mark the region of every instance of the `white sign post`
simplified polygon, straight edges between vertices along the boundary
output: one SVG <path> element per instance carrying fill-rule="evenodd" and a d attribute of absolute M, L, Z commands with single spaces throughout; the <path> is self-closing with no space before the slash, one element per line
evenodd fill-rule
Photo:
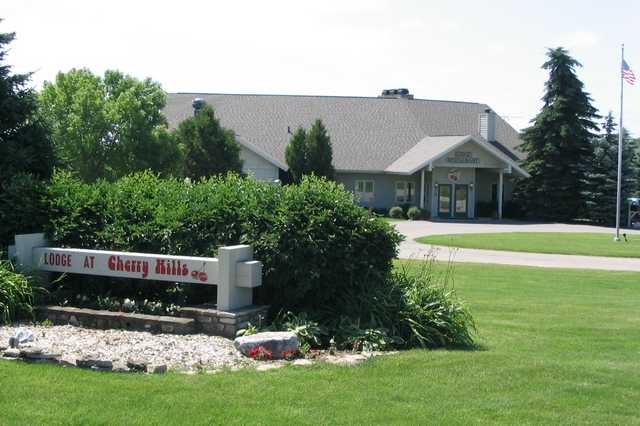
<path fill-rule="evenodd" d="M 149 280 L 192 283 L 217 286 L 217 308 L 226 311 L 252 305 L 252 288 L 260 286 L 262 282 L 262 262 L 252 260 L 253 254 L 251 246 L 245 245 L 219 247 L 219 258 L 212 258 L 135 253 L 110 251 L 44 247 L 44 236 L 40 234 L 16 235 L 15 253 L 18 267 L 25 271 L 34 270 L 141 279 Z"/>

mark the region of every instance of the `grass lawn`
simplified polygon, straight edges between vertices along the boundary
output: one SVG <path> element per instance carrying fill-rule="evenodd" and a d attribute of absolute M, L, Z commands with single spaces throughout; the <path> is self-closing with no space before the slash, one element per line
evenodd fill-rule
<path fill-rule="evenodd" d="M 562 233 L 528 232 L 506 232 L 504 233 L 488 233 L 436 235 L 421 237 L 415 240 L 421 243 L 467 248 L 544 253 L 600 256 L 623 257 L 635 258 L 640 257 L 640 235 L 627 235 L 628 241 L 622 240 L 618 242 L 613 241 L 613 233 Z"/>
<path fill-rule="evenodd" d="M 455 288 L 468 301 L 476 317 L 482 349 L 473 351 L 415 350 L 376 359 L 354 369 L 331 366 L 292 367 L 266 372 L 244 371 L 192 376 L 170 374 L 163 376 L 122 375 L 0 361 L 0 424 L 276 424 L 595 424 L 640 424 L 640 368 L 640 273 L 566 270 L 489 265 L 457 264 Z"/>

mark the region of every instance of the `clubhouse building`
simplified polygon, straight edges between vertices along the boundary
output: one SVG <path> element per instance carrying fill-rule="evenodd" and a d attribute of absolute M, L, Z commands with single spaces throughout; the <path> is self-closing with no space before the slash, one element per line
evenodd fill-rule
<path fill-rule="evenodd" d="M 522 154 L 516 148 L 522 143 L 516 130 L 484 104 L 477 103 L 416 99 L 405 89 L 384 90 L 379 97 L 305 96 L 181 93 L 169 94 L 165 111 L 170 127 L 176 127 L 205 102 L 213 107 L 223 126 L 234 130 L 241 149 L 244 171 L 257 179 L 272 181 L 279 179 L 288 169 L 285 159 L 285 149 L 297 127 L 309 128 L 316 119 L 322 119 L 331 138 L 336 180 L 355 193 L 362 206 L 385 210 L 395 205 L 412 204 L 427 210 L 432 218 L 476 218 L 479 204 L 493 206 L 493 215 L 501 219 L 504 202 L 510 198 L 515 178 L 529 176 L 519 165 Z"/>

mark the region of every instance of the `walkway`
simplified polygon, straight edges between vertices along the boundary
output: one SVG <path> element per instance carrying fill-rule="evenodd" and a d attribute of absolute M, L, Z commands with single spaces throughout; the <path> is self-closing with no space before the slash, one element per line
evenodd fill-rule
<path fill-rule="evenodd" d="M 568 255 L 501 251 L 460 248 L 456 248 L 416 243 L 415 238 L 428 235 L 471 233 L 513 232 L 595 232 L 610 233 L 613 239 L 614 229 L 587 225 L 545 224 L 512 221 L 470 222 L 403 221 L 395 223 L 396 228 L 407 238 L 400 246 L 399 258 L 406 259 L 422 259 L 430 254 L 443 261 L 451 259 L 457 262 L 487 263 L 500 264 L 545 267 L 612 270 L 621 271 L 635 271 L 640 272 L 640 258 L 619 258 L 592 256 Z M 640 230 L 623 230 L 628 234 L 640 235 Z"/>

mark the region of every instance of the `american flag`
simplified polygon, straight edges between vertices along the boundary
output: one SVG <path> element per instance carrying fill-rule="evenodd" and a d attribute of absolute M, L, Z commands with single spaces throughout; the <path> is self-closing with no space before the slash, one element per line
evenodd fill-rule
<path fill-rule="evenodd" d="M 624 59 L 622 61 L 622 77 L 625 81 L 631 85 L 634 85 L 636 79 L 634 73 Z"/>

